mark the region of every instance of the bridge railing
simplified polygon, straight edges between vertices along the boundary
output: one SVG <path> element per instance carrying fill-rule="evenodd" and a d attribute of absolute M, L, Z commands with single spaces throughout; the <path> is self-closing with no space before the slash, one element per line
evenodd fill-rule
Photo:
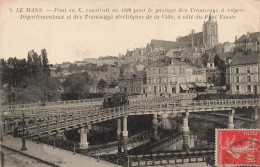
<path fill-rule="evenodd" d="M 203 149 L 205 150 L 190 150 L 189 152 L 179 151 L 172 151 L 156 153 L 145 154 L 135 155 L 130 155 L 130 166 L 136 166 L 134 167 L 143 166 L 159 166 L 170 165 L 187 163 L 191 163 L 206 162 L 210 156 L 211 157 L 214 158 L 214 149 L 207 150 Z"/>
<path fill-rule="evenodd" d="M 92 110 L 99 110 L 101 109 L 100 106 L 88 106 L 90 107 L 83 106 L 79 106 L 75 105 L 77 106 L 68 106 L 58 107 L 46 106 L 42 106 L 34 108 L 16 108 L 18 109 L 11 108 L 4 110 L 2 110 L 2 114 L 5 116 L 21 116 L 23 112 L 24 113 L 28 116 L 30 115 L 30 116 L 46 114 L 53 114 L 62 113 L 70 111 L 85 110 L 85 111 Z"/>
<path fill-rule="evenodd" d="M 139 103 L 134 106 L 134 108 L 139 109 L 148 109 L 159 108 L 163 109 L 172 108 L 170 109 L 179 108 L 185 108 L 190 107 L 188 108 L 197 107 L 207 107 L 212 108 L 217 106 L 218 107 L 225 107 L 250 106 L 256 106 L 260 103 L 258 103 L 258 99 L 220 99 L 218 100 L 193 100 L 169 101 L 165 100 L 163 103 Z"/>
<path fill-rule="evenodd" d="M 258 106 L 258 99 L 223 99 L 219 100 L 203 100 L 193 101 L 187 100 L 171 102 L 166 102 L 157 104 L 155 103 L 147 104 L 149 103 L 142 104 L 138 104 L 134 107 L 128 106 L 123 106 L 114 108 L 110 108 L 101 110 L 95 110 L 77 109 L 68 111 L 63 115 L 66 117 L 56 116 L 56 119 L 53 119 L 41 122 L 34 123 L 30 123 L 27 130 L 31 133 L 38 133 L 37 130 L 41 129 L 41 131 L 45 131 L 56 130 L 54 129 L 70 126 L 74 126 L 75 124 L 79 124 L 91 122 L 100 122 L 109 119 L 116 118 L 125 114 L 131 114 L 131 112 L 139 112 L 138 109 L 180 109 L 182 110 L 186 108 L 203 108 L 226 107 L 234 107 L 241 106 L 239 107 L 248 106 Z M 7 124 L 15 126 L 17 122 L 11 121 Z M 47 111 L 43 111 L 39 114 L 42 114 Z M 19 117 L 21 118 L 21 114 Z M 21 125 L 20 128 L 21 130 Z"/>
<path fill-rule="evenodd" d="M 25 130 L 26 130 L 26 133 L 30 134 L 39 135 L 37 134 L 48 132 L 61 128 L 78 125 L 85 123 L 87 123 L 93 121 L 97 122 L 101 122 L 105 119 L 102 118 L 106 118 L 108 117 L 113 118 L 121 116 L 128 113 L 127 108 L 129 106 L 119 106 L 121 107 L 114 108 L 110 108 L 97 111 L 76 110 L 65 115 L 65 117 L 59 117 L 59 116 L 54 119 L 46 120 L 41 122 L 27 123 Z M 22 130 L 22 125 L 19 126 L 16 121 L 9 121 L 11 122 L 6 122 L 5 127 L 5 133 L 8 133 L 14 131 L 14 127 L 18 127 L 17 131 L 21 132 Z M 20 123 L 21 124 L 21 120 Z"/>
<path fill-rule="evenodd" d="M 129 102 L 129 106 L 133 106 L 138 105 L 145 103 L 154 103 L 169 102 L 178 100 L 187 99 L 192 99 L 197 96 L 195 95 L 197 94 L 191 93 L 185 93 L 181 94 L 172 95 L 169 97 L 164 96 L 152 97 L 144 97 L 140 99 L 141 98 L 137 99 L 139 98 L 135 99 L 133 99 Z"/>
<path fill-rule="evenodd" d="M 70 104 L 88 103 L 93 102 L 99 102 L 103 101 L 103 98 L 95 98 L 93 99 L 88 99 L 72 100 L 65 101 L 49 102 L 44 102 L 44 105 L 47 106 L 59 105 Z M 27 108 L 36 107 L 43 106 L 43 103 L 29 103 L 27 104 L 21 104 L 5 105 L 5 106 L 9 108 Z"/>

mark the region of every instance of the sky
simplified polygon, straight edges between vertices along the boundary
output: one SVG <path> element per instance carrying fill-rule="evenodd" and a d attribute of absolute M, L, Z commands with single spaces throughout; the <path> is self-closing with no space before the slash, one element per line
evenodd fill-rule
<path fill-rule="evenodd" d="M 219 42 L 234 42 L 235 36 L 240 36 L 249 32 L 254 32 L 259 31 L 260 20 L 259 1 L 253 0 L 220 0 L 216 1 L 208 0 L 195 0 L 191 1 L 185 0 L 166 0 L 162 1 L 156 0 L 115 0 L 111 1 L 101 0 L 65 0 L 61 1 L 57 0 L 18 0 L 8 1 L 0 0 L 0 58 L 8 59 L 9 57 L 26 58 L 28 51 L 34 49 L 39 55 L 42 48 L 45 48 L 48 54 L 48 59 L 51 64 L 60 63 L 68 61 L 71 62 L 78 61 L 91 57 L 96 58 L 107 55 L 116 56 L 119 54 L 125 54 L 127 50 L 132 50 L 135 48 L 145 47 L 152 39 L 175 41 L 176 37 L 188 35 L 193 28 L 197 32 L 202 31 L 203 22 L 208 20 L 202 19 L 160 20 L 114 20 L 29 20 L 19 19 L 21 14 L 13 11 L 17 8 L 42 8 L 43 10 L 66 9 L 83 8 L 83 9 L 100 8 L 120 9 L 122 8 L 141 9 L 170 9 L 198 8 L 203 9 L 226 9 L 243 9 L 244 12 L 236 13 L 236 18 L 224 20 L 217 18 L 219 33 Z M 188 13 L 181 15 L 198 14 L 204 16 L 210 14 L 207 12 Z M 224 15 L 232 15 L 233 13 L 224 12 Z M 51 11 L 43 14 L 54 15 Z M 148 12 L 142 14 L 147 16 Z M 37 13 L 33 13 L 30 15 L 37 15 Z M 216 14 L 212 13 L 212 16 L 221 14 Z M 175 12 L 171 15 L 178 15 Z M 11 7 L 13 12 L 9 12 Z M 27 15 L 26 12 L 21 15 Z"/>

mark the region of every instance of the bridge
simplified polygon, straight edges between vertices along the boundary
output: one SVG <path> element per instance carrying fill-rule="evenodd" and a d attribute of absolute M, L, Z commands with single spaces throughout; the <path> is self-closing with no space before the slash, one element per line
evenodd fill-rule
<path fill-rule="evenodd" d="M 178 95 L 180 96 L 166 97 L 142 98 L 131 98 L 129 104 L 129 105 L 105 109 L 102 108 L 102 99 L 98 99 L 90 101 L 84 100 L 53 103 L 48 103 L 44 106 L 35 104 L 31 105 L 20 105 L 2 109 L 3 130 L 5 134 L 12 134 L 15 132 L 21 136 L 24 130 L 27 137 L 34 139 L 44 136 L 50 136 L 56 134 L 63 134 L 66 130 L 76 129 L 80 129 L 80 138 L 79 149 L 84 150 L 88 148 L 87 134 L 92 124 L 94 124 L 113 119 L 117 119 L 117 130 L 118 139 L 123 139 L 124 152 L 127 153 L 127 141 L 128 137 L 127 124 L 127 120 L 128 116 L 137 115 L 153 115 L 153 137 L 156 141 L 158 138 L 158 115 L 161 115 L 163 119 L 169 114 L 184 113 L 182 133 L 183 137 L 183 148 L 188 148 L 188 142 L 189 128 L 188 123 L 189 113 L 196 112 L 228 111 L 229 120 L 227 124 L 229 129 L 233 129 L 234 127 L 233 121 L 236 108 L 251 107 L 255 109 L 255 118 L 258 119 L 258 113 L 257 109 L 258 105 L 258 99 L 230 99 L 208 100 L 192 100 L 194 96 L 193 94 Z"/>

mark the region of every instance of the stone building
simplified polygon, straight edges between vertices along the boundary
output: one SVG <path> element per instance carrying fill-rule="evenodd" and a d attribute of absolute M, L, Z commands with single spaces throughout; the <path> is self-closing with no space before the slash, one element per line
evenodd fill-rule
<path fill-rule="evenodd" d="M 117 57 L 111 56 L 106 56 L 104 57 L 99 57 L 97 62 L 97 66 L 101 66 L 105 64 L 110 65 L 115 65 L 117 61 Z"/>
<path fill-rule="evenodd" d="M 259 53 L 260 44 L 259 46 L 260 38 L 260 32 L 256 32 L 252 33 L 247 32 L 247 34 L 245 35 L 243 35 L 237 39 L 237 36 L 235 39 L 236 49 L 239 51 L 255 51 L 253 52 L 258 51 Z"/>
<path fill-rule="evenodd" d="M 229 90 L 229 93 L 234 94 L 258 94 L 260 93 L 259 86 L 258 81 L 259 83 L 259 54 L 257 53 L 252 52 L 248 54 L 242 54 L 244 53 L 237 54 L 231 62 L 229 67 L 227 69 L 227 90 Z"/>
<path fill-rule="evenodd" d="M 183 50 L 185 48 L 190 47 L 189 43 L 188 42 L 176 41 L 178 42 L 172 41 L 158 40 L 152 39 L 154 40 L 151 40 L 150 44 L 147 45 L 147 50 L 148 48 L 149 52 L 153 52 L 164 51 L 166 52 L 170 50 L 170 49 L 174 49 L 174 48 L 179 50 Z"/>
<path fill-rule="evenodd" d="M 229 52 L 233 52 L 236 45 L 233 43 L 228 42 L 224 42 L 223 47 L 223 51 L 224 53 Z"/>
<path fill-rule="evenodd" d="M 217 45 L 218 43 L 218 25 L 217 21 L 213 21 L 210 15 L 209 18 L 209 19 L 206 23 L 204 20 L 204 23 L 202 27 L 202 32 L 195 33 L 195 32 L 194 28 L 189 35 L 182 37 L 178 37 L 176 40 L 176 41 L 181 42 L 189 42 L 189 43 L 192 47 L 196 47 L 200 48 L 203 47 L 206 49 L 211 48 Z"/>
<path fill-rule="evenodd" d="M 201 70 L 195 67 L 193 67 L 184 62 L 181 61 L 173 58 L 164 58 L 166 59 L 161 59 L 155 62 L 150 66 L 146 68 L 146 78 L 147 76 L 146 93 L 149 95 L 161 96 L 162 95 L 168 95 L 189 92 L 200 87 L 204 89 L 206 88 L 206 74 L 205 70 Z"/>

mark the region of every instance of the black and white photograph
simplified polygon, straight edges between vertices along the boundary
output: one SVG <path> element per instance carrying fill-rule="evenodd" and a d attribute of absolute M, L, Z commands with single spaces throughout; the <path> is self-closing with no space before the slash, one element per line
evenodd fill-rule
<path fill-rule="evenodd" d="M 259 83 L 260 63 L 260 17 L 260 0 L 163 0 L 62 0 L 0 0 L 0 137 L 1 167 L 201 167 L 240 166 L 260 166 L 260 118 L 259 99 L 260 87 Z"/>

